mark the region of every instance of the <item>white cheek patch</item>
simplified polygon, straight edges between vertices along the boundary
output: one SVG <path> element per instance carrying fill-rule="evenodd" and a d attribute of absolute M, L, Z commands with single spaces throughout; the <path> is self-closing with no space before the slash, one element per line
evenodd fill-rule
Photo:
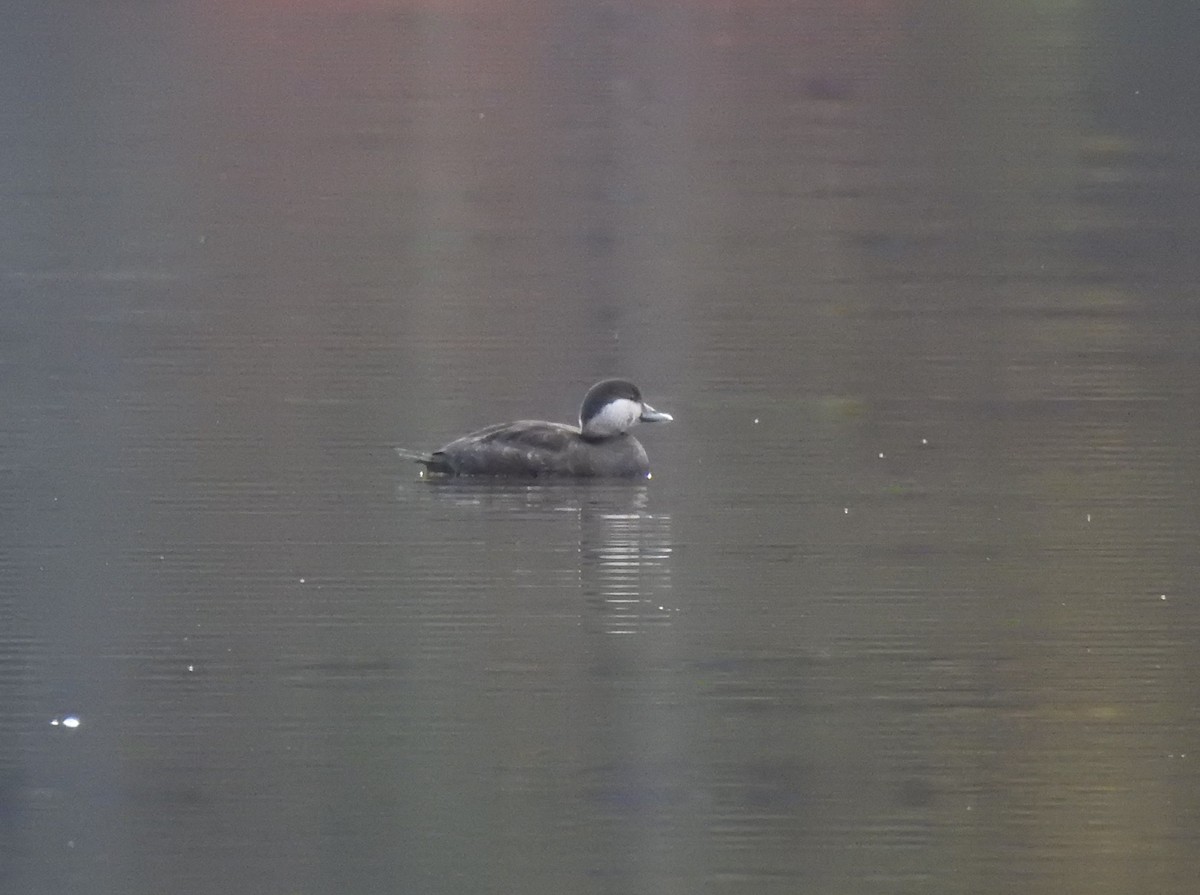
<path fill-rule="evenodd" d="M 586 429 L 587 434 L 603 437 L 615 435 L 626 431 L 639 420 L 642 410 L 641 404 L 629 399 L 622 398 L 609 403 L 604 407 L 600 413 L 587 422 Z"/>

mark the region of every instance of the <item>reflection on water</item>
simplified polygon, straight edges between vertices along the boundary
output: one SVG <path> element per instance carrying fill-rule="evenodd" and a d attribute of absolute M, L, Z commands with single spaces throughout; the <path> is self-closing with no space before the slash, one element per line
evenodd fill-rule
<path fill-rule="evenodd" d="M 465 478 L 404 484 L 399 491 L 399 500 L 444 503 L 462 533 L 476 531 L 479 545 L 488 557 L 501 557 L 517 565 L 510 573 L 513 586 L 530 586 L 535 567 L 539 582 L 554 581 L 564 602 L 574 593 L 588 629 L 611 634 L 635 634 L 649 626 L 668 624 L 677 610 L 671 603 L 672 534 L 670 513 L 651 512 L 649 486 L 642 484 L 569 483 L 533 484 L 509 481 Z M 472 543 L 470 535 L 443 546 L 450 556 L 437 557 L 437 548 L 426 546 L 440 568 L 455 567 L 450 586 L 460 587 L 465 569 L 464 543 Z M 483 570 L 492 587 L 502 581 L 503 569 L 489 568 Z"/>
<path fill-rule="evenodd" d="M 0 892 L 730 892 L 1193 892 L 1197 848 L 1198 507 L 1197 124 L 1194 4 L 951 4 L 461 4 L 306 1 L 272 4 L 21 4 L 0 35 L 0 723 Z M 527 414 L 570 419 L 587 384 L 609 375 L 633 376 L 677 421 L 644 436 L 656 477 L 641 485 L 420 481 L 389 449 Z"/>
<path fill-rule="evenodd" d="M 585 598 L 599 612 L 604 630 L 611 634 L 635 634 L 649 625 L 669 623 L 675 609 L 671 601 L 671 522 L 669 514 L 652 514 L 645 510 L 646 496 L 643 489 L 628 512 L 603 512 L 593 517 L 590 513 L 581 520 L 580 556 Z"/>
<path fill-rule="evenodd" d="M 673 622 L 679 612 L 672 589 L 673 537 L 669 513 L 658 511 L 652 485 L 589 483 L 522 484 L 513 482 L 463 479 L 403 482 L 396 493 L 399 512 L 415 514 L 438 535 L 454 531 L 453 540 L 422 541 L 409 559 L 409 575 L 396 599 L 399 613 L 411 615 L 405 652 L 416 660 L 408 676 L 413 698 L 442 708 L 413 731 L 407 762 L 420 764 L 437 789 L 420 798 L 444 804 L 448 780 L 468 801 L 461 808 L 477 816 L 481 804 L 523 816 L 538 829 L 535 843 L 516 830 L 504 832 L 496 851 L 481 856 L 500 885 L 552 888 L 568 878 L 595 878 L 599 886 L 637 879 L 663 861 L 659 812 L 675 811 L 690 800 L 680 775 L 681 755 L 687 751 L 686 730 L 669 717 L 679 679 Z M 446 764 L 481 722 L 492 734 L 468 749 L 476 760 Z M 608 855 L 621 853 L 623 867 L 612 866 Z M 463 696 L 477 689 L 478 700 Z"/>

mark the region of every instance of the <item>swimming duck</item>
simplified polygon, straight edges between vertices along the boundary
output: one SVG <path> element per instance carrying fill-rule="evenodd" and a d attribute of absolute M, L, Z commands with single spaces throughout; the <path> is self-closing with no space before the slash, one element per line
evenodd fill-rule
<path fill-rule="evenodd" d="M 628 431 L 638 422 L 663 422 L 673 420 L 671 415 L 654 409 L 644 401 L 638 387 L 623 379 L 608 379 L 593 385 L 584 397 L 579 416 L 579 426 L 532 420 L 524 420 L 493 425 L 460 437 L 428 455 L 397 449 L 400 455 L 423 464 L 428 474 L 452 476 L 563 477 L 587 478 L 594 477 L 649 478 L 649 462 L 644 448 Z"/>

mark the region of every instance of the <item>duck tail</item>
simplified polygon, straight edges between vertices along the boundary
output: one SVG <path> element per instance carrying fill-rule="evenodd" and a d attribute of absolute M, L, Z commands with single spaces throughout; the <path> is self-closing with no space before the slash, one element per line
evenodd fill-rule
<path fill-rule="evenodd" d="M 401 458 L 415 462 L 426 464 L 430 462 L 431 458 L 429 454 L 415 451 L 400 447 L 395 447 L 394 450 Z"/>
<path fill-rule="evenodd" d="M 403 459 L 422 464 L 429 473 L 449 474 L 453 471 L 440 452 L 432 454 L 414 451 L 405 448 L 395 447 L 395 452 Z"/>

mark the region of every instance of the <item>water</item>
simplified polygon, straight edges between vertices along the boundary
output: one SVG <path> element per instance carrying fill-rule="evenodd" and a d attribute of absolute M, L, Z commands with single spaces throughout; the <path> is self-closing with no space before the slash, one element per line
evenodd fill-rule
<path fill-rule="evenodd" d="M 1152 20 L 1132 4 L 986 4 L 510 5 L 307 4 L 38 6 L 11 15 L 0 54 L 0 227 L 0 890 L 120 892 L 1192 892 L 1197 847 L 1198 437 L 1197 189 L 1196 54 L 1187 4 L 1166 4 Z M 643 430 L 655 477 L 642 485 L 424 482 L 390 448 L 427 449 L 479 425 L 523 416 L 570 420 L 588 384 L 606 375 L 628 375 L 676 422 Z"/>

